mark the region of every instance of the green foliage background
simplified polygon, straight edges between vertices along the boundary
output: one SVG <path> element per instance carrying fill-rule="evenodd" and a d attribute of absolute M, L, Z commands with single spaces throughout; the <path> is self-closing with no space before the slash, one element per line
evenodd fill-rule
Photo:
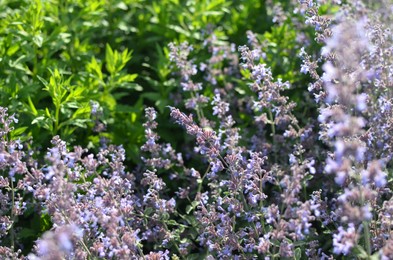
<path fill-rule="evenodd" d="M 246 44 L 246 31 L 251 29 L 257 33 L 264 34 L 271 43 L 269 56 L 275 58 L 272 62 L 278 75 L 285 73 L 284 79 L 291 79 L 295 63 L 287 58 L 293 55 L 290 44 L 294 42 L 295 33 L 290 24 L 277 28 L 272 22 L 271 10 L 261 1 L 252 0 L 234 1 L 217 0 L 185 1 L 168 0 L 158 1 L 136 0 L 69 0 L 65 1 L 45 0 L 21 1 L 7 0 L 0 2 L 0 14 L 2 22 L 0 26 L 0 91 L 1 105 L 10 109 L 10 113 L 17 113 L 21 116 L 17 133 L 34 139 L 34 144 L 45 146 L 53 135 L 58 135 L 71 144 L 89 145 L 96 148 L 99 144 L 99 137 L 91 131 L 90 101 L 99 102 L 105 115 L 101 118 L 107 125 L 106 137 L 118 144 L 123 143 L 133 163 L 139 162 L 139 147 L 142 141 L 141 114 L 145 105 L 155 105 L 161 113 L 168 113 L 164 108 L 171 103 L 169 94 L 179 87 L 169 68 L 167 44 L 172 41 L 177 42 L 187 41 L 195 46 L 201 60 L 208 55 L 202 46 L 204 30 L 211 25 L 222 41 L 240 44 Z"/>

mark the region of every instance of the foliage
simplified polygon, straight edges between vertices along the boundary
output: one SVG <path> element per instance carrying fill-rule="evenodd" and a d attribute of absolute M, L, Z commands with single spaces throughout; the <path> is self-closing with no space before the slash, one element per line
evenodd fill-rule
<path fill-rule="evenodd" d="M 393 238 L 391 231 L 392 199 L 392 97 L 392 20 L 389 1 L 293 0 L 289 1 L 223 0 L 83 0 L 5 0 L 0 3 L 0 218 L 0 255 L 2 259 L 189 259 L 258 259 L 269 258 L 298 259 L 357 258 L 364 259 L 392 259 Z"/>

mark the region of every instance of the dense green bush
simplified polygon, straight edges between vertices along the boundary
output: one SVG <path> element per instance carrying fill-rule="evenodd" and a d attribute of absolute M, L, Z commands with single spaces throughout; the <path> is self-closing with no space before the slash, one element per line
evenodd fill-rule
<path fill-rule="evenodd" d="M 2 23 L 0 31 L 1 39 L 1 104 L 9 108 L 10 113 L 18 113 L 20 118 L 18 133 L 24 133 L 24 137 L 33 137 L 37 144 L 47 146 L 51 136 L 58 134 L 69 143 L 99 147 L 100 135 L 125 146 L 130 158 L 134 164 L 139 161 L 138 148 L 142 143 L 143 130 L 140 122 L 144 104 L 154 105 L 164 114 L 166 105 L 172 105 L 170 94 L 179 87 L 172 74 L 168 60 L 168 43 L 187 41 L 198 50 L 198 57 L 200 61 L 206 60 L 209 54 L 203 46 L 203 42 L 210 33 L 218 36 L 218 44 L 246 44 L 246 31 L 251 29 L 255 32 L 261 34 L 266 42 L 267 60 L 271 62 L 275 74 L 284 80 L 295 81 L 294 68 L 299 65 L 299 60 L 289 58 L 296 55 L 296 34 L 291 19 L 287 18 L 278 24 L 273 23 L 273 5 L 257 1 L 137 1 L 10 1 L 0 3 Z M 97 102 L 103 111 L 99 120 L 106 125 L 107 131 L 99 135 L 91 131 L 94 120 L 90 117 L 91 101 Z M 283 4 L 283 8 L 291 8 L 291 4 Z M 172 129 L 163 130 L 168 136 Z"/>

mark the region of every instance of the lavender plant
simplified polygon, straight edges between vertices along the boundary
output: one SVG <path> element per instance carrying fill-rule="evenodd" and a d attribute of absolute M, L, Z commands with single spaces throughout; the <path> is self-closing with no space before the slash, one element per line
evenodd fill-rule
<path fill-rule="evenodd" d="M 392 216 L 392 140 L 390 131 L 392 119 L 392 53 L 391 14 L 385 10 L 393 5 L 383 0 L 374 3 L 330 1 L 299 1 L 285 3 L 270 1 L 275 29 L 262 35 L 250 31 L 246 33 L 247 45 L 234 45 L 212 27 L 206 28 L 200 45 L 173 42 L 168 45 L 167 63 L 177 86 L 167 107 L 160 105 L 158 111 L 168 111 L 173 125 L 172 130 L 181 144 L 168 142 L 161 135 L 160 113 L 153 107 L 145 107 L 144 140 L 139 152 L 140 160 L 136 167 L 127 164 L 125 147 L 111 143 L 106 122 L 105 107 L 116 107 L 116 100 L 111 93 L 115 89 L 131 82 L 136 76 L 121 72 L 131 57 L 127 50 L 119 52 L 106 45 L 106 77 L 102 73 L 101 64 L 94 57 L 87 66 L 88 74 L 82 74 L 79 81 L 103 88 L 106 92 L 99 100 L 85 101 L 93 129 L 99 137 L 98 148 L 72 146 L 57 135 L 52 137 L 50 146 L 41 151 L 16 127 L 18 115 L 8 115 L 7 108 L 0 107 L 0 242 L 0 255 L 5 259 L 281 259 L 389 259 L 393 257 Z M 49 83 L 41 79 L 55 104 L 55 118 L 47 125 L 55 135 L 61 127 L 62 97 L 74 94 L 78 87 L 55 88 L 63 84 L 59 71 L 54 71 Z M 31 251 L 26 242 L 27 238 L 36 240 Z M 26 219 L 34 219 L 34 230 L 25 223 Z M 162 71 L 163 80 L 170 74 Z M 328 6 L 336 11 L 329 14 Z M 310 39 L 309 30 L 315 30 Z"/>

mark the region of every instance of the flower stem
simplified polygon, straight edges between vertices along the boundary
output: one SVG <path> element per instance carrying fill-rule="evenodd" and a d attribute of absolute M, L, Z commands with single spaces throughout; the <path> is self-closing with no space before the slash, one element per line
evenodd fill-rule
<path fill-rule="evenodd" d="M 366 249 L 368 257 L 369 256 L 371 256 L 371 248 L 370 237 L 369 222 L 367 221 L 363 221 L 364 235 L 364 245 Z"/>
<path fill-rule="evenodd" d="M 11 192 L 12 201 L 11 210 L 11 214 L 12 226 L 10 232 L 11 248 L 14 248 L 15 242 L 15 234 L 14 229 L 15 217 L 14 210 L 15 212 L 14 206 L 15 208 L 15 192 L 12 178 L 10 178 Z"/>

